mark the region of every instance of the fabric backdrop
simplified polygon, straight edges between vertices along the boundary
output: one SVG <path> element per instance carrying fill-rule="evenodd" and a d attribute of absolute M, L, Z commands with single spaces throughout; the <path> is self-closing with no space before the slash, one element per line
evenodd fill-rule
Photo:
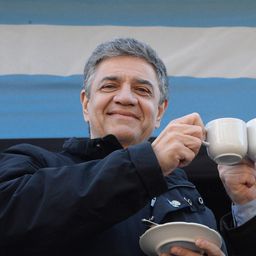
<path fill-rule="evenodd" d="M 80 137 L 88 135 L 88 129 L 83 120 L 79 96 L 82 84 L 83 66 L 90 53 L 98 43 L 117 37 L 133 37 L 146 42 L 155 48 L 167 66 L 170 83 L 170 105 L 160 128 L 154 132 L 156 136 L 171 119 L 196 111 L 200 113 L 205 123 L 213 119 L 223 117 L 237 117 L 247 121 L 256 117 L 256 1 L 252 0 L 127 0 L 46 0 L 42 1 L 32 0 L 0 0 L 0 138 L 35 138 L 66 137 L 75 136 Z"/>

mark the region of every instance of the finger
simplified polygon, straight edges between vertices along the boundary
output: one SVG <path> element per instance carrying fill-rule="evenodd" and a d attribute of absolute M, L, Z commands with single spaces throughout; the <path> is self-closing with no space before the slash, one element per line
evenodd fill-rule
<path fill-rule="evenodd" d="M 186 115 L 182 117 L 178 118 L 172 121 L 176 123 L 186 124 L 197 125 L 203 127 L 204 127 L 203 121 L 202 120 L 199 114 L 197 113 L 193 113 Z"/>
<path fill-rule="evenodd" d="M 173 120 L 171 123 L 181 124 L 185 124 L 189 125 L 196 126 L 200 127 L 202 130 L 202 135 L 201 139 L 205 139 L 206 135 L 206 130 L 203 122 L 199 114 L 197 113 L 193 113 L 188 115 L 187 115 L 177 119 Z"/>
<path fill-rule="evenodd" d="M 206 255 L 211 256 L 225 256 L 225 255 L 218 246 L 213 243 L 210 242 L 202 239 L 197 239 L 195 242 L 196 245 L 206 253 Z"/>
<path fill-rule="evenodd" d="M 185 135 L 183 140 L 184 146 L 192 151 L 196 154 L 197 154 L 200 149 L 202 143 L 201 139 L 198 138 L 193 136 L 187 135 Z"/>
<path fill-rule="evenodd" d="M 256 181 L 255 176 L 251 174 L 250 175 L 246 175 L 245 178 L 245 180 L 244 184 L 249 188 L 253 187 L 255 185 Z"/>
<path fill-rule="evenodd" d="M 171 154 L 170 158 L 175 158 L 178 163 L 179 163 L 177 167 L 183 167 L 187 165 L 194 159 L 200 148 L 201 144 L 201 140 L 192 136 L 186 135 L 177 135 L 175 141 L 170 146 L 170 150 Z"/>
<path fill-rule="evenodd" d="M 241 164 L 245 164 L 251 167 L 252 168 L 254 168 L 254 162 L 250 159 L 247 157 L 243 158 L 243 160 L 239 163 Z"/>
<path fill-rule="evenodd" d="M 219 175 L 221 179 L 224 183 L 231 183 L 244 184 L 253 185 L 255 182 L 256 176 L 256 172 L 254 168 L 253 168 L 246 164 L 238 164 L 240 165 L 230 166 L 226 166 L 220 165 L 218 166 L 219 174 Z"/>
<path fill-rule="evenodd" d="M 163 172 L 165 176 L 166 175 L 170 174 L 171 171 L 178 167 L 183 167 L 190 163 L 194 158 L 198 152 L 201 146 L 201 141 L 199 138 L 192 136 L 183 134 L 178 132 L 179 131 L 171 132 L 165 130 L 165 132 L 160 134 L 154 141 L 152 144 L 152 147 L 154 151 Z"/>
<path fill-rule="evenodd" d="M 248 168 L 252 170 L 250 171 L 255 171 L 255 167 L 253 162 L 247 158 L 245 158 L 238 164 L 230 166 L 222 165 L 218 165 L 218 169 L 223 170 L 229 169 L 232 170 L 236 170 L 234 169 L 241 170 L 247 170 Z"/>
<path fill-rule="evenodd" d="M 174 248 L 173 246 L 170 250 L 171 255 L 180 256 L 199 256 L 203 254 L 196 252 L 195 252 L 185 248 L 179 247 L 174 246 Z"/>
<path fill-rule="evenodd" d="M 239 204 L 243 204 L 255 199 L 256 197 L 256 178 L 255 169 L 250 167 L 246 164 L 239 164 L 241 165 L 229 166 L 218 166 L 219 174 L 219 175 L 224 186 L 229 196 L 234 203 Z"/>
<path fill-rule="evenodd" d="M 171 122 L 168 128 L 168 132 L 175 132 L 187 135 L 190 135 L 198 138 L 202 140 L 204 135 L 204 133 L 202 127 L 200 126 L 188 124 L 172 123 Z"/>
<path fill-rule="evenodd" d="M 241 173 L 237 173 L 233 172 L 227 173 L 224 172 L 220 174 L 220 177 L 224 185 L 228 186 L 231 189 L 235 189 L 237 190 L 242 188 L 241 185 L 245 186 L 249 188 L 253 186 L 256 182 L 255 176 L 251 173 L 245 173 L 247 172 Z"/>

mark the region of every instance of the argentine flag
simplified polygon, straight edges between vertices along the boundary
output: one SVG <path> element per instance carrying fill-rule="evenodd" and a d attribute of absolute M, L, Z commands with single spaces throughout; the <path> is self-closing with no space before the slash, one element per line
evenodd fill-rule
<path fill-rule="evenodd" d="M 92 50 L 101 42 L 118 37 L 133 37 L 149 44 L 156 50 L 167 66 L 170 83 L 170 100 L 168 110 L 159 129 L 154 132 L 156 136 L 170 120 L 194 112 L 199 112 L 205 123 L 213 119 L 223 117 L 236 117 L 247 121 L 256 117 L 256 0 L 250 0 L 108 0 L 104 1 L 96 0 L 43 0 L 0 0 L 0 138 L 42 138 L 83 137 L 88 135 L 88 128 L 83 119 L 80 103 L 80 92 L 83 81 L 83 67 Z"/>

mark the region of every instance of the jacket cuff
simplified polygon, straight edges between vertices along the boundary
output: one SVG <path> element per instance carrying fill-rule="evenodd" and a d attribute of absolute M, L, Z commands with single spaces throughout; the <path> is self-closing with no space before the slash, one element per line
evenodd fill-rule
<path fill-rule="evenodd" d="M 128 147 L 128 151 L 132 162 L 134 164 L 140 178 L 150 197 L 151 198 L 159 195 L 167 191 L 168 187 L 164 177 L 157 159 L 150 143 L 148 142 L 143 142 L 143 143 L 135 145 Z"/>

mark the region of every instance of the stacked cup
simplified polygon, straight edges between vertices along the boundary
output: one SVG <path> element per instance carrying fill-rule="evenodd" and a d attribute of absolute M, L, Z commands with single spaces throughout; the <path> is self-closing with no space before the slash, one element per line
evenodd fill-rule
<path fill-rule="evenodd" d="M 206 124 L 206 129 L 207 133 L 206 142 L 204 143 L 207 147 L 207 152 L 210 158 L 214 160 L 217 164 L 228 165 L 233 165 L 238 163 L 246 157 L 249 157 L 252 161 L 256 162 L 256 118 L 251 120 L 246 123 L 242 120 L 237 118 L 220 118 L 211 121 Z"/>
<path fill-rule="evenodd" d="M 247 128 L 248 146 L 248 157 L 254 162 L 256 162 L 256 117 L 248 122 L 247 123 Z"/>

